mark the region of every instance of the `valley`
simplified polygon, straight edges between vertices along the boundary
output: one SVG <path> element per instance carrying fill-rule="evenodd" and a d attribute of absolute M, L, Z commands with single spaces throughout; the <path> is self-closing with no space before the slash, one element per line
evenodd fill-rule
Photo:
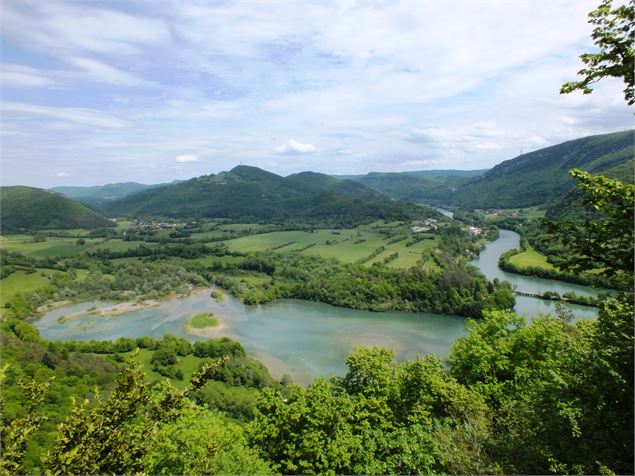
<path fill-rule="evenodd" d="M 597 6 L 575 1 L 363 2 L 204 0 L 165 1 L 2 0 L 0 8 L 0 475 L 617 475 L 635 473 L 635 131 L 632 124 L 635 101 L 635 1 L 597 0 Z"/>
<path fill-rule="evenodd" d="M 104 318 L 97 313 L 101 308 L 108 309 L 106 302 L 91 301 L 58 308 L 47 313 L 33 322 L 44 338 L 52 340 L 112 340 L 147 336 L 156 339 L 168 334 L 192 340 L 199 340 L 187 333 L 185 327 L 188 317 L 197 313 L 212 313 L 219 318 L 223 328 L 213 331 L 214 337 L 229 337 L 242 343 L 248 353 L 265 364 L 273 376 L 279 379 L 286 374 L 295 382 L 306 385 L 319 376 L 343 375 L 346 369 L 345 357 L 359 345 L 388 347 L 394 350 L 399 360 L 413 359 L 420 354 L 432 354 L 441 359 L 446 358 L 453 342 L 465 334 L 465 323 L 462 317 L 427 313 L 382 312 L 378 313 L 340 308 L 318 303 L 296 300 L 280 300 L 264 305 L 245 305 L 229 294 L 217 300 L 210 297 L 213 289 L 204 288 L 184 298 L 173 298 L 142 310 L 135 309 Z M 507 279 L 521 291 L 542 293 L 548 290 L 560 293 L 575 292 L 581 295 L 596 295 L 592 288 L 534 278 L 528 278 L 503 272 L 497 269 L 498 256 L 508 248 L 517 246 L 518 236 L 503 229 L 500 238 L 489 245 L 473 263 L 490 279 Z M 529 319 L 536 314 L 554 312 L 554 305 L 552 301 L 516 296 L 515 312 Z M 596 309 L 569 304 L 576 320 L 596 318 Z M 71 319 L 59 319 L 82 312 L 87 314 Z"/>
<path fill-rule="evenodd" d="M 316 402 L 336 398 L 340 410 L 355 394 L 358 380 L 364 393 L 376 378 L 364 372 L 385 372 L 384 381 L 398 395 L 393 412 L 413 401 L 409 392 L 424 389 L 461 400 L 469 392 L 469 401 L 495 412 L 488 403 L 500 382 L 522 388 L 515 401 L 545 384 L 540 362 L 558 362 L 556 371 L 570 379 L 570 359 L 586 361 L 602 335 L 587 330 L 604 328 L 610 315 L 621 322 L 631 316 L 626 299 L 632 291 L 632 276 L 620 260 L 572 274 L 568 267 L 585 254 L 567 247 L 551 217 L 575 217 L 585 206 L 583 190 L 563 188 L 543 202 L 506 198 L 494 190 L 503 175 L 507 184 L 518 179 L 513 164 L 496 171 L 372 174 L 341 179 L 308 171 L 283 177 L 255 167 L 239 166 L 227 172 L 152 187 L 123 184 L 88 190 L 72 188 L 92 209 L 58 193 L 24 187 L 2 187 L 3 217 L 9 224 L 0 238 L 0 311 L 2 354 L 9 364 L 7 388 L 16 415 L 25 415 L 26 406 L 18 404 L 24 378 L 55 378 L 50 396 L 38 405 L 49 416 L 21 462 L 25 472 L 39 472 L 46 452 L 55 447 L 56 424 L 72 416 L 69 396 L 97 398 L 93 391 L 112 397 L 126 375 L 134 375 L 135 386 L 164 399 L 171 392 L 237 426 L 234 432 L 250 432 L 250 444 L 257 448 L 277 404 L 292 405 L 323 388 L 329 388 Z M 625 240 L 605 232 L 616 223 L 627 223 L 630 185 L 592 176 L 623 200 L 607 202 L 592 222 L 602 226 L 598 239 Z M 505 198 L 468 207 L 458 197 L 493 181 L 492 190 L 478 193 Z M 491 370 L 495 383 L 480 383 L 481 365 L 504 366 L 509 358 L 516 359 L 517 376 L 505 377 L 505 370 Z M 603 154 L 608 144 L 622 143 L 623 133 L 601 140 Z M 458 432 L 463 431 L 444 416 L 434 420 Z M 571 236 L 590 225 L 580 220 L 571 231 Z M 399 428 L 414 431 L 408 415 Z M 429 430 L 440 441 L 447 430 Z"/>

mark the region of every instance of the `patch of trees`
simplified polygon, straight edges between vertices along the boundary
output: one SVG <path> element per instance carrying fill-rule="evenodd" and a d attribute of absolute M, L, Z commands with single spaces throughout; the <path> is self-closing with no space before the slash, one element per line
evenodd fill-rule
<path fill-rule="evenodd" d="M 260 303 L 282 298 L 297 298 L 329 303 L 337 306 L 377 311 L 396 310 L 443 313 L 479 317 L 484 309 L 510 309 L 515 303 L 510 289 L 501 284 L 495 285 L 487 282 L 477 269 L 447 255 L 439 254 L 438 258 L 444 267 L 436 272 L 426 272 L 419 268 L 405 270 L 389 268 L 382 265 L 368 267 L 357 264 L 345 264 L 333 259 L 325 259 L 313 256 L 277 255 L 253 253 L 231 267 L 226 267 L 222 275 L 212 274 L 210 278 L 217 284 L 250 304 Z M 267 274 L 272 279 L 262 284 L 256 284 L 241 277 L 241 272 L 254 272 Z"/>
<path fill-rule="evenodd" d="M 105 266 L 111 274 L 104 274 L 99 266 L 91 267 L 87 276 L 83 279 L 78 279 L 75 270 L 71 269 L 64 273 L 55 274 L 50 277 L 51 284 L 27 293 L 19 292 L 5 305 L 8 315 L 19 318 L 29 318 L 35 315 L 38 307 L 51 301 L 55 302 L 73 298 L 98 296 L 103 299 L 156 299 L 171 293 L 188 294 L 194 286 L 208 286 L 208 280 L 198 272 L 188 270 L 183 266 L 167 262 L 147 262 Z"/>
<path fill-rule="evenodd" d="M 357 264 L 362 264 L 367 262 L 373 259 L 378 256 L 385 251 L 385 247 L 384 246 L 380 246 L 368 255 L 365 256 L 361 258 L 356 261 Z"/>
<path fill-rule="evenodd" d="M 141 244 L 135 248 L 122 251 L 115 251 L 107 249 L 98 249 L 92 252 L 85 253 L 88 256 L 106 260 L 131 257 L 150 257 L 156 259 L 164 259 L 170 257 L 177 257 L 187 259 L 193 259 L 210 255 L 220 256 L 229 255 L 241 255 L 230 252 L 225 244 L 219 244 L 212 247 L 203 244 L 179 245 L 163 246 L 157 247 Z"/>
<path fill-rule="evenodd" d="M 294 240 L 287 242 L 271 247 L 270 250 L 273 251 L 289 246 L 294 244 L 297 242 Z"/>
<path fill-rule="evenodd" d="M 395 252 L 383 259 L 383 264 L 385 265 L 395 260 L 399 257 L 399 253 L 397 252 Z"/>

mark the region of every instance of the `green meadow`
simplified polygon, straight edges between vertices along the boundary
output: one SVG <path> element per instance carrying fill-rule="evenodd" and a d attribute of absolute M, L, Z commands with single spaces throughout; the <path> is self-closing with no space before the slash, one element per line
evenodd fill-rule
<path fill-rule="evenodd" d="M 0 247 L 8 251 L 15 251 L 31 257 L 41 258 L 55 256 L 67 257 L 76 255 L 88 249 L 102 240 L 100 239 L 85 239 L 85 244 L 77 245 L 77 238 L 63 238 L 59 237 L 53 238 L 49 238 L 45 241 L 39 242 L 34 242 L 33 237 L 26 235 L 11 235 L 9 236 L 4 236 L 0 243 Z"/>
<path fill-rule="evenodd" d="M 10 251 L 19 252 L 26 256 L 37 258 L 44 258 L 52 256 L 68 257 L 77 255 L 86 252 L 95 251 L 99 249 L 106 249 L 112 251 L 124 251 L 138 247 L 142 243 L 146 246 L 158 246 L 154 243 L 150 243 L 135 241 L 125 241 L 120 239 L 84 238 L 85 244 L 77 244 L 77 238 L 53 237 L 47 237 L 46 241 L 38 242 L 34 242 L 33 237 L 29 235 L 8 235 L 3 237 L 0 243 L 0 248 Z"/>
<path fill-rule="evenodd" d="M 252 235 L 225 241 L 230 250 L 243 252 L 262 251 L 268 250 L 280 253 L 297 252 L 306 255 L 316 255 L 326 258 L 335 258 L 343 262 L 355 262 L 368 256 L 380 247 L 386 248 L 379 255 L 367 262 L 369 264 L 382 261 L 393 254 L 398 252 L 398 257 L 387 264 L 396 268 L 408 268 L 415 265 L 420 259 L 423 251 L 435 248 L 439 242 L 431 235 L 426 235 L 427 239 L 411 245 L 407 246 L 410 239 L 415 236 L 405 226 L 391 228 L 398 232 L 391 235 L 381 233 L 367 226 L 353 229 L 319 230 L 311 232 L 303 231 L 283 231 Z M 402 240 L 390 244 L 396 236 L 404 236 Z"/>
<path fill-rule="evenodd" d="M 256 233 L 263 226 L 255 224 L 229 224 L 215 225 L 214 229 L 200 233 L 201 237 L 214 234 L 225 236 L 225 243 L 231 251 L 245 252 L 262 251 L 281 253 L 298 253 L 336 259 L 348 263 L 363 261 L 367 265 L 383 262 L 390 258 L 386 265 L 395 268 L 408 268 L 418 264 L 430 269 L 436 266 L 432 260 L 421 261 L 423 252 L 433 249 L 439 244 L 433 235 L 426 235 L 425 239 L 416 243 L 410 241 L 416 236 L 410 232 L 409 224 L 400 222 L 390 223 L 376 222 L 351 229 L 325 229 L 310 231 L 283 231 Z M 64 236 L 48 236 L 45 241 L 36 242 L 32 235 L 18 234 L 0 237 L 0 248 L 9 251 L 19 252 L 29 257 L 42 258 L 54 256 L 69 257 L 99 250 L 119 252 L 135 248 L 141 245 L 155 247 L 159 243 L 139 241 L 125 241 L 119 238 L 83 238 L 83 243 L 79 245 L 76 237 Z M 5 296 L 12 296 L 16 290 L 32 290 L 47 284 L 48 280 L 41 272 L 30 274 L 20 271 L 1 282 L 6 289 Z M 227 264 L 240 262 L 243 258 L 239 256 L 220 256 L 206 255 L 193 260 L 207 267 L 218 263 Z M 261 284 L 270 280 L 269 276 L 250 273 L 244 280 L 252 284 Z M 112 259 L 116 264 L 140 261 L 138 257 Z M 248 230 L 254 234 L 232 239 L 232 233 L 243 233 Z M 379 247 L 385 248 L 378 255 L 373 256 Z M 77 234 L 83 230 L 66 230 Z M 84 279 L 80 272 L 78 279 Z M 215 242 L 207 242 L 212 246 Z M 182 260 L 175 257 L 174 261 Z"/>
<path fill-rule="evenodd" d="M 511 257 L 509 262 L 521 268 L 528 268 L 532 267 L 537 268 L 542 268 L 548 270 L 554 270 L 556 269 L 552 264 L 548 262 L 546 257 L 538 252 L 530 246 L 528 246 L 527 250 Z"/>
<path fill-rule="evenodd" d="M 0 281 L 0 307 L 4 307 L 5 303 L 11 300 L 16 293 L 33 291 L 49 284 L 49 277 L 60 272 L 55 270 L 36 268 L 36 272 L 30 273 L 20 270 L 16 271 L 9 276 Z"/>

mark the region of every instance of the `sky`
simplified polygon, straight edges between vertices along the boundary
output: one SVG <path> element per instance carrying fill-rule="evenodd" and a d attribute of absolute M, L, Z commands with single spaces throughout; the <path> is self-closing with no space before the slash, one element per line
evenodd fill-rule
<path fill-rule="evenodd" d="M 594 50 L 586 17 L 599 1 L 323 1 L 235 1 L 151 0 L 115 1 L 1 0 L 0 5 L 1 68 L 0 129 L 1 184 L 49 187 L 64 185 L 95 185 L 128 181 L 158 183 L 221 172 L 240 164 L 257 166 L 282 175 L 308 170 L 332 174 L 441 169 L 484 169 L 526 152 L 583 136 L 633 128 L 633 113 L 624 100 L 620 80 L 602 80 L 591 95 L 559 95 L 560 84 L 574 79 L 582 66 L 578 55 Z"/>

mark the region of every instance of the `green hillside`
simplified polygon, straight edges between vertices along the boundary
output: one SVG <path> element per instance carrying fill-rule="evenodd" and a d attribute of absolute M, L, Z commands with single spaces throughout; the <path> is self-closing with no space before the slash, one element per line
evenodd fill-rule
<path fill-rule="evenodd" d="M 419 218 L 430 212 L 413 205 L 391 200 L 358 184 L 338 180 L 321 174 L 305 173 L 285 178 L 255 167 L 239 166 L 230 171 L 196 178 L 176 184 L 147 190 L 107 204 L 103 208 L 113 214 L 135 216 L 196 217 L 226 218 L 245 222 L 280 221 L 325 222 L 347 224 L 361 223 L 378 219 L 397 220 Z"/>
<path fill-rule="evenodd" d="M 389 198 L 387 195 L 352 180 L 335 178 L 331 176 L 319 173 L 306 171 L 297 174 L 289 175 L 287 179 L 308 187 L 319 189 L 325 191 L 337 192 L 348 196 L 351 198 L 363 200 L 385 200 Z"/>
<path fill-rule="evenodd" d="M 25 230 L 33 230 L 54 228 L 63 229 L 85 228 L 90 229 L 113 226 L 112 222 L 104 218 L 84 205 L 54 192 L 36 188 L 23 186 L 0 187 L 0 224 L 3 233 Z"/>
<path fill-rule="evenodd" d="M 525 154 L 497 165 L 482 176 L 466 184 L 451 200 L 466 208 L 513 208 L 537 206 L 548 206 L 558 203 L 574 188 L 574 182 L 568 172 L 573 168 L 579 168 L 590 172 L 595 175 L 601 174 L 626 181 L 633 181 L 633 161 L 634 147 L 633 130 L 581 138 Z"/>
<path fill-rule="evenodd" d="M 482 175 L 486 170 L 463 171 L 455 170 L 436 170 L 434 171 L 422 171 L 391 173 L 372 172 L 366 175 L 346 176 L 349 180 L 354 181 L 396 198 L 411 202 L 447 202 L 449 196 L 453 195 L 468 182 L 475 177 Z"/>

